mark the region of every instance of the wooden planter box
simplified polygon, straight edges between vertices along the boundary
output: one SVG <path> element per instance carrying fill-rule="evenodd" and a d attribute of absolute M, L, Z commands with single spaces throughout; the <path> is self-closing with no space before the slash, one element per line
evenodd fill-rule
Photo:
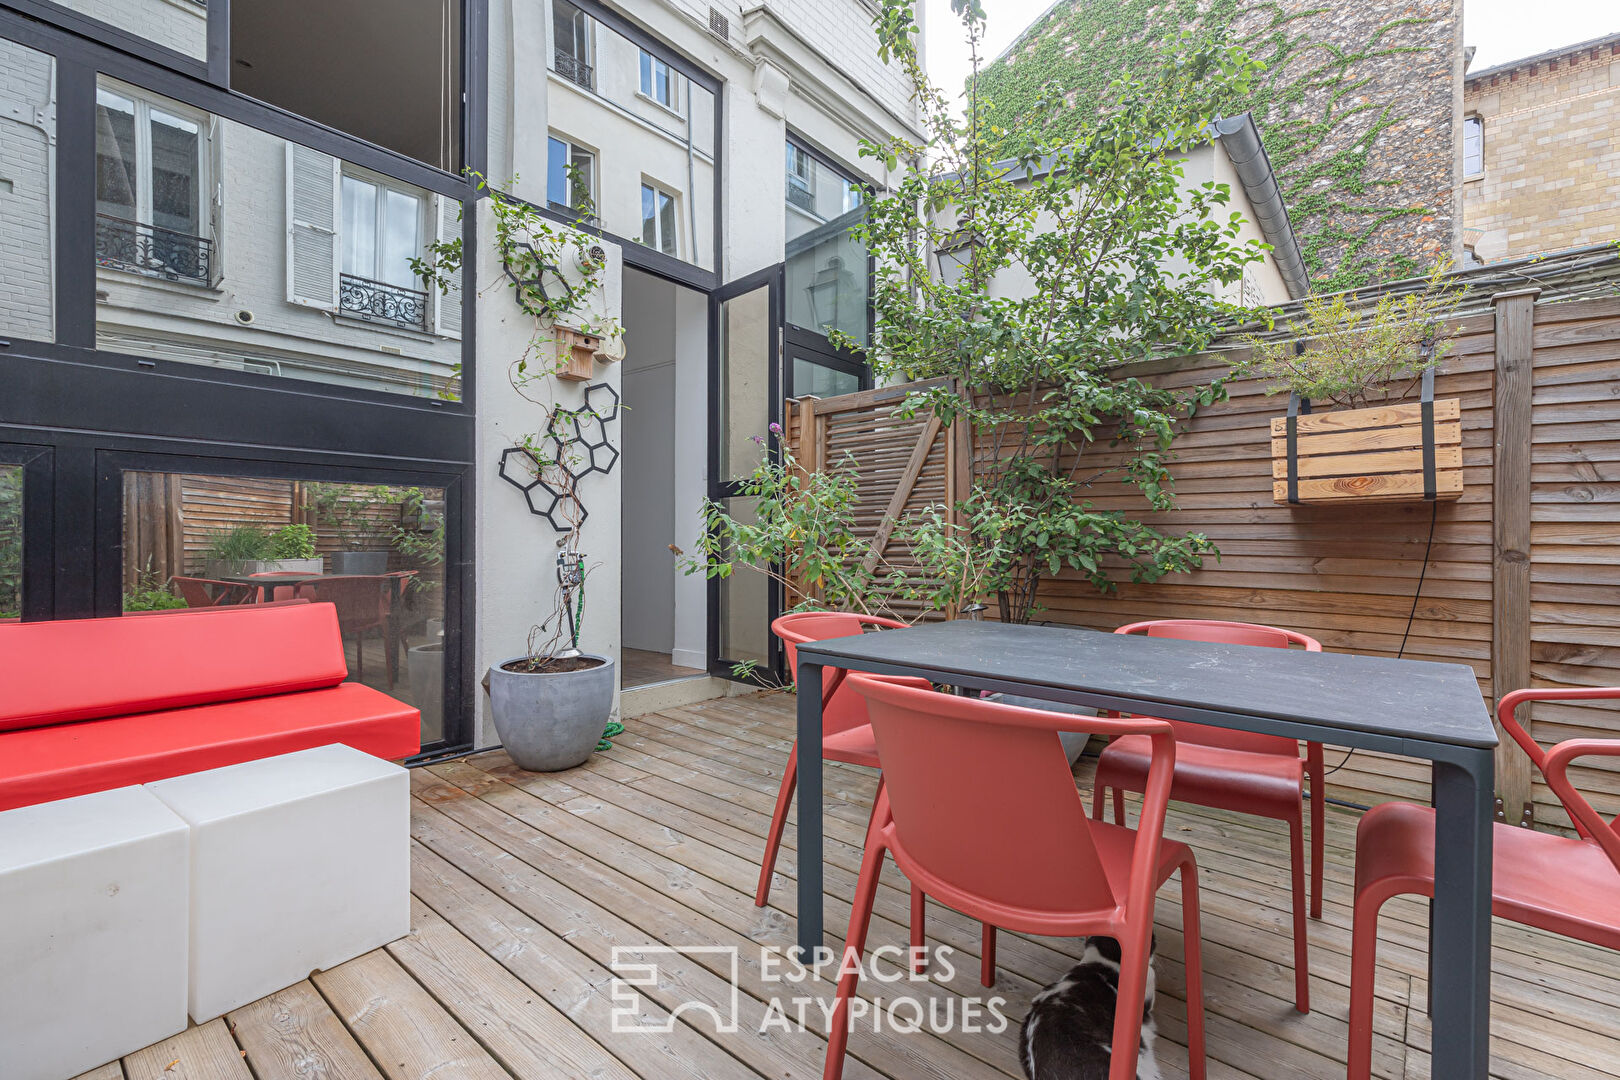
<path fill-rule="evenodd" d="M 559 365 L 557 374 L 559 378 L 574 381 L 590 381 L 594 376 L 594 355 L 601 345 L 601 337 L 558 325 L 555 329 Z"/>
<path fill-rule="evenodd" d="M 1304 414 L 1296 417 L 1297 503 L 1330 503 L 1422 501 L 1425 497 L 1423 450 L 1425 439 L 1421 402 L 1412 402 L 1361 409 Z M 1463 493 L 1460 399 L 1448 398 L 1433 401 L 1432 443 L 1434 447 L 1435 499 L 1455 500 Z M 1289 504 L 1289 470 L 1288 417 L 1277 417 L 1270 422 L 1275 503 Z"/>

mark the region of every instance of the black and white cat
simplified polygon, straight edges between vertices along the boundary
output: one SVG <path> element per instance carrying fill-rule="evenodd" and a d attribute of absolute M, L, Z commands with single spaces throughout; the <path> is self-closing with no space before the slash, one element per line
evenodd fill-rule
<path fill-rule="evenodd" d="M 1036 995 L 1021 1028 L 1019 1044 L 1020 1060 L 1027 1080 L 1109 1080 L 1121 954 L 1117 942 L 1107 937 L 1088 937 L 1082 959 L 1059 980 Z M 1150 955 L 1144 1000 L 1140 1047 L 1136 1072 L 1137 1080 L 1163 1080 L 1153 1052 L 1156 1033 L 1154 1010 L 1156 979 Z"/>

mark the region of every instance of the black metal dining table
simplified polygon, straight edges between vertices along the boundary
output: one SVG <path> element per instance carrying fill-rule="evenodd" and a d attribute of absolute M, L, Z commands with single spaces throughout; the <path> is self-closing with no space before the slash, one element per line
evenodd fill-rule
<path fill-rule="evenodd" d="M 1435 893 L 1431 906 L 1429 979 L 1433 1027 L 1431 1075 L 1438 1080 L 1486 1080 L 1488 1067 L 1492 846 L 1495 729 L 1471 667 L 1337 653 L 1266 648 L 963 620 L 806 643 L 797 646 L 797 735 L 801 748 L 821 745 L 824 669 L 919 677 L 967 691 L 985 690 L 1387 753 L 1430 761 L 1436 822 Z M 823 765 L 821 753 L 799 754 L 797 941 L 807 953 L 823 944 Z"/>

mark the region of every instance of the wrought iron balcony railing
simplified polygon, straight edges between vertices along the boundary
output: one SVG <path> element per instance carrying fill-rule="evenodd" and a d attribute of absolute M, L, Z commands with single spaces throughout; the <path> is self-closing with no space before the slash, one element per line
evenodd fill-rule
<path fill-rule="evenodd" d="M 97 213 L 95 228 L 95 249 L 97 266 L 140 273 L 175 281 L 205 285 L 212 283 L 212 240 L 103 213 Z"/>
<path fill-rule="evenodd" d="M 339 286 L 339 309 L 342 314 L 360 319 L 423 330 L 427 330 L 428 292 L 405 288 L 348 274 L 341 274 Z"/>
<path fill-rule="evenodd" d="M 787 202 L 811 213 L 815 213 L 815 196 L 811 190 L 790 178 L 787 184 Z"/>
<path fill-rule="evenodd" d="M 594 90 L 594 67 L 579 57 L 561 49 L 555 49 L 554 54 L 554 68 L 558 74 L 584 88 Z"/>

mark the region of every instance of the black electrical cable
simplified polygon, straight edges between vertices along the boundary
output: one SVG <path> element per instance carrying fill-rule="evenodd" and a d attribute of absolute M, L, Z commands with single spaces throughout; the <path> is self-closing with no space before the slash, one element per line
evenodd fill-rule
<path fill-rule="evenodd" d="M 1431 521 L 1418 583 L 1414 595 L 1406 624 L 1396 658 L 1400 659 L 1404 654 L 1418 608 L 1435 535 L 1439 503 L 1436 499 L 1432 504 Z M 1355 748 L 1351 748 L 1340 762 L 1324 773 L 1324 777 L 1331 775 L 1344 767 L 1355 753 Z M 1364 806 L 1329 798 L 1327 801 L 1340 805 L 1362 810 L 1369 809 Z"/>

